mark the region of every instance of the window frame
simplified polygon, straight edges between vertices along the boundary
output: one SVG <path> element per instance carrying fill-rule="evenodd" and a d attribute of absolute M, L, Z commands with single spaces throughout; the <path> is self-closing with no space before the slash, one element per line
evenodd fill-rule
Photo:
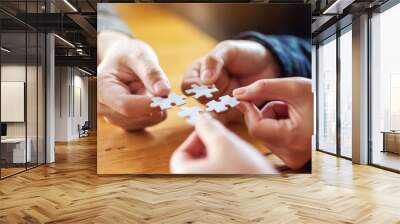
<path fill-rule="evenodd" d="M 320 152 L 326 153 L 331 155 L 346 159 L 347 160 L 352 160 L 352 158 L 342 155 L 341 150 L 341 128 L 340 105 L 341 101 L 340 92 L 341 70 L 340 63 L 341 58 L 340 57 L 340 37 L 348 32 L 352 32 L 352 23 L 350 22 L 343 27 L 336 30 L 336 32 L 330 35 L 324 39 L 320 40 L 315 44 L 316 46 L 316 150 Z M 336 102 L 336 149 L 335 153 L 330 152 L 320 148 L 319 137 L 319 129 L 320 131 L 319 122 L 319 116 L 320 112 L 319 107 L 320 101 L 319 97 L 320 91 L 319 87 L 320 77 L 319 69 L 320 63 L 320 57 L 318 49 L 322 43 L 327 43 L 331 41 L 336 41 Z M 349 18 L 344 18 L 345 20 Z"/>

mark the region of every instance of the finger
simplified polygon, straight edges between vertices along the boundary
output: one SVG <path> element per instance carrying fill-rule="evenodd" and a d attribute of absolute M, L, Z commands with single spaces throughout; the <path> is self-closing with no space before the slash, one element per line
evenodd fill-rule
<path fill-rule="evenodd" d="M 213 99 L 216 99 L 223 95 L 227 95 L 227 94 L 231 95 L 233 89 L 239 86 L 237 79 L 232 79 L 234 78 L 230 77 L 226 69 L 221 69 L 220 73 L 217 80 L 216 79 L 215 84 L 219 91 L 213 94 Z"/>
<path fill-rule="evenodd" d="M 265 118 L 281 119 L 285 119 L 289 118 L 288 106 L 286 103 L 279 101 L 274 101 L 267 103 L 261 110 L 262 117 Z"/>
<path fill-rule="evenodd" d="M 241 101 L 238 106 L 237 108 L 244 114 L 245 121 L 248 127 L 250 123 L 251 125 L 259 123 L 263 118 L 261 113 L 255 105 L 251 103 L 247 102 Z"/>
<path fill-rule="evenodd" d="M 159 112 L 159 109 L 150 107 L 152 101 L 150 97 L 145 95 L 137 95 L 131 94 L 129 87 L 124 84 L 118 80 L 115 76 L 107 74 L 103 74 L 98 77 L 98 84 L 99 94 L 98 98 L 99 102 L 111 108 L 121 114 L 127 117 L 136 117 L 145 116 L 150 114 Z"/>
<path fill-rule="evenodd" d="M 192 132 L 191 134 L 177 150 L 177 151 L 181 151 L 189 158 L 197 159 L 206 156 L 206 152 L 204 146 L 204 145 L 196 133 L 197 132 Z"/>
<path fill-rule="evenodd" d="M 152 49 L 146 44 L 138 44 L 138 53 L 133 53 L 128 55 L 125 59 L 125 65 L 135 72 L 144 84 L 148 90 L 150 90 L 154 95 L 159 96 L 166 96 L 170 92 L 171 88 L 169 81 L 166 75 L 159 65 L 157 57 Z"/>
<path fill-rule="evenodd" d="M 221 74 L 221 71 L 223 67 L 228 65 L 231 61 L 233 61 L 236 50 L 235 44 L 231 41 L 225 41 L 218 44 L 216 48 L 205 57 L 201 64 L 200 76 L 202 83 L 206 85 L 210 85 L 214 83 L 218 79 Z"/>
<path fill-rule="evenodd" d="M 232 91 L 232 90 L 238 86 L 238 82 L 234 79 L 230 79 L 229 76 L 225 70 L 221 70 L 221 74 L 218 80 L 216 80 L 215 85 L 218 90 L 219 91 L 215 93 L 214 92 L 212 97 L 211 98 L 201 97 L 196 100 L 202 104 L 205 104 L 212 100 L 218 99 L 220 96 L 229 94 L 230 96 Z M 192 88 L 193 83 L 194 84 L 201 85 L 201 82 L 199 77 L 192 76 L 192 77 L 187 76 L 183 79 L 182 86 L 182 91 L 186 96 L 191 95 L 193 94 L 188 94 L 187 95 L 186 90 Z M 234 88 L 230 87 L 234 86 Z"/>
<path fill-rule="evenodd" d="M 187 95 L 185 91 L 185 90 L 190 89 L 193 84 L 195 84 L 200 85 L 201 83 L 200 77 L 200 73 L 201 59 L 192 63 L 188 70 L 185 73 L 182 80 L 181 89 L 184 94 Z"/>
<path fill-rule="evenodd" d="M 281 78 L 277 79 L 265 79 L 259 80 L 250 85 L 243 87 L 237 89 L 233 91 L 233 95 L 240 100 L 252 101 L 253 102 L 259 100 L 270 101 L 277 101 L 294 102 L 300 96 L 304 95 L 305 91 L 312 91 L 306 88 L 302 88 L 304 84 L 305 80 L 301 78 Z"/>
<path fill-rule="evenodd" d="M 131 82 L 130 83 L 126 85 L 128 85 L 131 92 L 132 93 L 136 93 L 141 95 L 145 95 L 143 93 L 147 92 L 146 91 L 146 89 L 142 82 L 139 80 Z"/>
<path fill-rule="evenodd" d="M 120 118 L 115 116 L 104 116 L 105 120 L 110 123 L 119 127 L 125 130 L 126 131 L 136 131 L 145 129 L 145 128 L 153 126 L 159 123 L 164 120 L 165 120 L 167 114 L 163 112 L 159 112 L 161 113 L 163 117 L 159 119 L 155 119 L 153 116 L 149 117 L 144 117 L 131 119 L 127 119 L 123 117 Z"/>
<path fill-rule="evenodd" d="M 242 115 L 235 107 L 231 109 L 221 113 L 216 113 L 214 117 L 222 123 L 225 124 L 229 122 L 236 123 L 240 123 L 243 119 L 242 120 Z M 223 92 L 217 94 L 215 98 L 216 99 L 223 95 L 231 95 L 233 90 L 237 88 L 239 85 L 238 81 L 235 79 L 231 79 L 227 81 L 226 82 L 227 86 L 223 91 Z M 223 79 L 222 75 L 221 77 L 217 82 L 218 84 L 219 80 Z"/>
<path fill-rule="evenodd" d="M 199 160 L 181 157 L 179 157 L 179 154 L 174 154 L 170 161 L 170 172 L 176 174 L 211 174 L 216 172 L 212 170 L 213 164 L 210 160 L 206 159 L 203 159 Z"/>
<path fill-rule="evenodd" d="M 217 150 L 225 148 L 229 148 L 230 144 L 230 141 L 232 137 L 232 133 L 227 129 L 218 121 L 207 114 L 203 114 L 198 117 L 196 122 L 195 127 L 196 132 L 203 143 L 207 149 L 207 155 L 210 156 L 213 154 L 217 153 Z"/>
<path fill-rule="evenodd" d="M 284 145 L 286 139 L 289 135 L 293 129 L 289 119 L 278 120 L 271 118 L 263 118 L 261 113 L 254 104 L 246 102 L 240 102 L 240 109 L 244 114 L 246 125 L 251 135 L 255 137 L 271 144 L 275 144 L 279 143 Z"/>
<path fill-rule="evenodd" d="M 125 130 L 130 131 L 134 131 L 143 129 L 143 128 L 151 126 L 157 124 L 162 121 L 165 120 L 167 115 L 166 112 L 162 111 L 152 114 L 145 116 L 134 118 L 126 117 L 122 115 L 103 104 L 99 103 L 98 106 L 99 110 L 99 114 L 100 114 L 110 123 L 120 127 Z"/>
<path fill-rule="evenodd" d="M 204 145 L 196 133 L 197 132 L 193 132 L 182 144 L 173 154 L 170 160 L 170 167 L 171 173 L 183 174 L 194 173 L 202 173 L 206 172 L 208 166 L 208 162 L 206 156 L 206 149 Z"/>

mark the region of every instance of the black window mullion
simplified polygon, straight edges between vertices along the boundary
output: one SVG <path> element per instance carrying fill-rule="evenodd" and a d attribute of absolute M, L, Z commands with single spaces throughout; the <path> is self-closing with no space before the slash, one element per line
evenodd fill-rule
<path fill-rule="evenodd" d="M 368 122 L 367 126 L 368 132 L 368 150 L 367 163 L 369 164 L 373 164 L 373 152 L 372 131 L 372 93 L 373 89 L 372 88 L 372 66 L 371 62 L 372 52 L 372 31 L 371 26 L 372 26 L 371 22 L 373 13 L 370 10 L 368 13 L 368 29 L 367 33 L 368 43 L 368 49 L 367 58 L 368 68 L 367 72 L 368 98 L 367 100 L 368 104 L 368 112 L 367 116 Z"/>
<path fill-rule="evenodd" d="M 316 112 L 315 110 L 316 116 L 316 120 L 315 118 L 316 126 L 316 150 L 319 150 L 319 111 L 319 72 L 319 52 L 318 54 L 319 48 L 319 44 L 316 45 L 315 56 L 315 64 L 316 62 L 315 70 L 316 88 Z"/>
<path fill-rule="evenodd" d="M 40 165 L 39 164 L 39 33 L 40 32 L 36 31 L 36 75 L 36 166 Z M 36 12 L 39 13 L 39 1 L 37 0 L 36 3 Z"/>
<path fill-rule="evenodd" d="M 26 23 L 25 28 L 25 79 L 24 98 L 24 111 L 25 131 L 25 170 L 27 170 L 27 157 L 28 159 L 27 150 L 28 146 L 27 137 L 27 95 L 27 77 L 28 67 L 27 69 L 28 63 L 28 27 Z M 25 21 L 27 21 L 27 0 L 25 2 Z"/>
<path fill-rule="evenodd" d="M 2 124 L 1 119 L 1 108 L 2 110 L 1 105 L 1 83 L 2 75 L 1 71 L 2 63 L 1 64 L 2 60 L 2 53 L 0 50 L 0 125 Z M 1 145 L 3 144 L 0 144 L 0 179 L 2 179 L 2 172 L 1 174 L 2 168 L 2 164 L 1 160 L 2 162 L 1 155 L 2 149 Z M 1 29 L 2 31 L 1 27 L 2 29 L 2 23 L 0 23 L 0 48 L 2 45 L 2 34 Z M 0 136 L 1 138 L 1 133 Z"/>
<path fill-rule="evenodd" d="M 340 105 L 341 101 L 341 91 L 340 87 L 341 81 L 341 72 L 340 43 L 340 38 L 341 34 L 340 30 L 337 30 L 336 37 L 336 154 L 341 157 L 341 113 L 340 115 L 341 109 Z"/>

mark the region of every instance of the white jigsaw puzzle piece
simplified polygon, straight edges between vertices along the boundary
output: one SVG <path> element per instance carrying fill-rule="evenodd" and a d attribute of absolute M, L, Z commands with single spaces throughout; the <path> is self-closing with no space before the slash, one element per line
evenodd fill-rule
<path fill-rule="evenodd" d="M 210 86 L 202 85 L 193 84 L 191 87 L 191 89 L 188 89 L 184 92 L 187 94 L 194 94 L 192 97 L 196 99 L 197 99 L 203 96 L 209 98 L 210 98 L 214 95 L 211 94 L 218 91 L 218 90 L 215 85 Z"/>
<path fill-rule="evenodd" d="M 196 106 L 190 107 L 183 106 L 179 112 L 178 111 L 178 116 L 187 118 L 187 122 L 192 125 L 194 125 L 196 121 L 197 117 L 203 110 L 200 108 Z"/>
<path fill-rule="evenodd" d="M 177 105 L 175 106 L 180 106 L 186 103 L 185 98 L 186 97 L 178 95 L 175 93 L 170 93 L 167 98 L 157 97 L 153 97 L 152 99 L 152 103 L 149 105 L 152 107 L 160 107 L 161 110 L 164 110 L 172 108 L 172 106 Z"/>
<path fill-rule="evenodd" d="M 220 102 L 213 100 L 209 102 L 205 105 L 207 106 L 206 111 L 210 112 L 212 111 L 216 111 L 214 112 L 220 113 L 226 111 L 228 109 L 223 102 Z"/>
<path fill-rule="evenodd" d="M 185 98 L 186 97 L 178 95 L 175 93 L 170 93 L 168 97 L 171 101 L 173 103 L 177 106 L 180 106 L 186 103 Z"/>
<path fill-rule="evenodd" d="M 150 107 L 160 107 L 161 110 L 165 110 L 171 108 L 172 106 L 170 100 L 168 98 L 154 97 L 152 99 L 153 102 L 150 105 Z"/>
<path fill-rule="evenodd" d="M 207 103 L 206 106 L 207 106 L 206 111 L 210 112 L 213 111 L 220 113 L 225 111 L 228 110 L 228 106 L 232 108 L 238 105 L 239 103 L 239 101 L 234 97 L 228 96 L 230 95 L 224 95 L 226 96 L 221 96 L 218 101 L 213 100 Z"/>
<path fill-rule="evenodd" d="M 221 96 L 219 99 L 220 101 L 226 105 L 230 106 L 232 108 L 238 105 L 239 103 L 239 101 L 234 97 L 228 96 L 230 95 L 224 95 L 226 96 Z"/>

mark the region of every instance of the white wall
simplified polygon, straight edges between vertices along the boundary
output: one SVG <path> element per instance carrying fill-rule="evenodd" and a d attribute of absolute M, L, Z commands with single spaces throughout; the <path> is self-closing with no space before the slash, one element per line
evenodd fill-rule
<path fill-rule="evenodd" d="M 72 130 L 72 134 L 74 137 L 78 137 L 79 133 L 77 128 L 78 124 L 83 125 L 85 121 L 88 121 L 88 78 L 86 77 L 81 76 L 82 73 L 77 73 L 80 75 L 76 75 L 76 71 L 75 69 L 74 81 L 73 86 L 74 84 L 74 93 L 73 91 L 74 96 L 73 97 L 75 101 L 75 105 L 73 109 Z"/>
<path fill-rule="evenodd" d="M 69 114 L 68 110 L 69 106 L 68 102 L 69 98 L 68 94 L 69 82 L 69 76 L 67 75 L 69 70 L 67 67 L 56 67 L 55 70 L 55 128 L 55 141 L 68 141 L 68 134 L 69 130 L 68 119 Z"/>
<path fill-rule="evenodd" d="M 78 125 L 83 125 L 88 119 L 88 78 L 83 76 L 83 73 L 75 68 L 67 67 L 56 67 L 56 76 L 55 107 L 55 141 L 68 141 L 76 139 L 79 137 L 78 129 Z"/>

